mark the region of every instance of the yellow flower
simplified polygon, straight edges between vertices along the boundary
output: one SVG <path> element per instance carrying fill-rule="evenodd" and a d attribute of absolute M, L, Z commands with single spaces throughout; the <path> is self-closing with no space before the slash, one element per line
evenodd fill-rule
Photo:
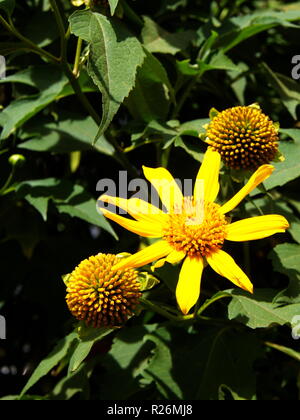
<path fill-rule="evenodd" d="M 91 325 L 97 328 L 104 326 L 114 327 L 124 324 L 135 308 L 141 295 L 140 290 L 140 284 L 137 271 L 130 268 L 126 268 L 119 270 L 113 270 L 113 267 L 121 260 L 117 256 L 109 254 L 99 254 L 83 261 L 80 264 L 67 278 L 66 282 L 67 286 L 67 293 L 66 300 L 70 311 L 74 317 Z"/>
<path fill-rule="evenodd" d="M 207 128 L 206 133 L 206 141 L 212 148 L 220 153 L 225 164 L 235 169 L 255 169 L 264 164 L 269 163 L 275 159 L 278 152 L 278 143 L 279 139 L 278 134 L 279 129 L 270 118 L 263 113 L 258 105 L 252 105 L 250 106 L 240 106 L 227 109 L 217 114 Z"/>
<path fill-rule="evenodd" d="M 206 153 L 197 178 L 194 191 L 194 196 L 190 198 L 184 197 L 180 189 L 170 173 L 164 168 L 153 169 L 144 167 L 145 177 L 149 180 L 159 193 L 162 202 L 167 209 L 167 213 L 139 199 L 132 199 L 126 200 L 105 195 L 101 197 L 101 201 L 120 207 L 136 220 L 131 220 L 113 213 L 106 209 L 102 209 L 104 215 L 130 231 L 144 237 L 162 239 L 132 256 L 121 261 L 115 268 L 119 270 L 128 267 L 140 267 L 158 260 L 156 267 L 161 266 L 166 262 L 175 264 L 184 259 L 176 291 L 177 301 L 181 310 L 186 315 L 199 299 L 202 273 L 207 262 L 218 274 L 225 277 L 239 287 L 253 293 L 253 286 L 246 274 L 242 271 L 229 254 L 222 250 L 225 240 L 241 242 L 265 238 L 276 233 L 285 231 L 289 226 L 287 220 L 279 215 L 270 215 L 250 218 L 232 223 L 226 218 L 226 214 L 233 210 L 250 192 L 271 175 L 274 167 L 270 165 L 263 165 L 256 171 L 245 186 L 230 200 L 222 206 L 215 203 L 219 190 L 219 173 L 221 158 L 218 152 L 209 149 Z M 201 186 L 204 182 L 204 192 Z"/>
<path fill-rule="evenodd" d="M 71 4 L 72 2 L 73 6 L 78 7 L 82 6 L 84 4 L 87 6 L 89 6 L 90 2 L 90 0 L 71 0 Z"/>

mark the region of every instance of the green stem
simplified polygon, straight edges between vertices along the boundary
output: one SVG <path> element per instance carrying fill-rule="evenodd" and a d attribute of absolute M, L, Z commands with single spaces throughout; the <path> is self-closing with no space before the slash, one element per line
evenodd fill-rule
<path fill-rule="evenodd" d="M 151 302 L 144 298 L 140 299 L 141 304 L 147 308 L 148 309 L 163 316 L 171 321 L 181 322 L 188 321 L 194 319 L 194 315 L 179 316 L 173 315 L 161 307 Z"/>
<path fill-rule="evenodd" d="M 7 180 L 4 185 L 0 190 L 0 195 L 2 195 L 6 194 L 6 192 L 12 181 L 15 173 L 15 167 L 13 167 L 11 172 Z"/>
<path fill-rule="evenodd" d="M 73 73 L 77 79 L 78 75 L 79 77 L 79 70 L 81 54 L 82 46 L 83 42 L 81 38 L 78 38 L 77 42 L 77 46 L 75 58 L 74 64 Z"/>
<path fill-rule="evenodd" d="M 61 46 L 61 56 L 60 58 L 61 62 L 67 62 L 67 43 L 65 26 L 62 17 L 59 7 L 56 0 L 50 0 L 50 3 L 53 10 L 58 28 L 59 29 Z"/>
<path fill-rule="evenodd" d="M 264 344 L 268 347 L 276 350 L 282 353 L 287 355 L 292 358 L 293 358 L 299 362 L 300 362 L 300 354 L 299 352 L 287 347 L 279 345 L 275 343 L 269 342 L 264 342 Z"/>
<path fill-rule="evenodd" d="M 0 22 L 5 29 L 25 44 L 28 48 L 28 49 L 37 54 L 51 61 L 56 63 L 59 62 L 59 59 L 50 53 L 39 47 L 30 40 L 22 35 L 18 31 L 14 26 L 12 21 L 10 19 L 10 23 L 8 23 L 0 14 Z"/>

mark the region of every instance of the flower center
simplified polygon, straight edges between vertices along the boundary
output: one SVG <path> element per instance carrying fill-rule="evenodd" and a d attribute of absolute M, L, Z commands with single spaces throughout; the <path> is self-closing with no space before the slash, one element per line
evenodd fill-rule
<path fill-rule="evenodd" d="M 99 254 L 84 261 L 74 270 L 67 282 L 67 295 L 66 299 L 70 312 L 79 320 L 84 320 L 87 324 L 98 328 L 104 326 L 118 326 L 124 324 L 136 306 L 141 295 L 140 290 L 140 283 L 138 279 L 138 273 L 132 269 L 128 269 L 121 271 L 113 271 L 112 267 L 120 261 L 115 255 Z"/>
<path fill-rule="evenodd" d="M 173 212 L 169 215 L 168 221 L 164 230 L 164 239 L 177 251 L 186 253 L 189 257 L 202 256 L 207 256 L 222 248 L 226 235 L 226 226 L 228 223 L 225 216 L 219 211 L 220 207 L 219 204 L 200 201 L 195 202 L 194 198 L 189 197 L 184 199 L 182 206 L 179 208 L 175 208 Z"/>
<path fill-rule="evenodd" d="M 244 169 L 255 168 L 263 164 L 271 162 L 276 156 L 278 149 L 278 129 L 274 123 L 259 109 L 250 106 L 246 107 L 236 107 L 228 109 L 218 114 L 209 125 L 206 133 L 207 137 L 206 141 L 212 148 L 220 153 L 223 161 L 226 165 L 236 169 Z"/>

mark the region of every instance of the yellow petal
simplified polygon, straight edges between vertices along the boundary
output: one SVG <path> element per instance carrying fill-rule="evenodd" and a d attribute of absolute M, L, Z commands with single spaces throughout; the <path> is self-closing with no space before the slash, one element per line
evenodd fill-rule
<path fill-rule="evenodd" d="M 142 200 L 137 198 L 125 199 L 117 197 L 113 197 L 105 195 L 100 197 L 101 201 L 105 203 L 111 204 L 123 210 L 136 219 L 140 221 L 146 221 L 152 223 L 159 224 L 164 224 L 167 216 L 168 215 L 158 208 Z"/>
<path fill-rule="evenodd" d="M 143 167 L 144 174 L 146 178 L 154 187 L 158 193 L 161 200 L 164 205 L 168 211 L 172 211 L 176 207 L 182 208 L 183 199 L 183 195 L 178 185 L 169 171 L 164 168 L 157 168 L 155 169 L 151 168 Z"/>
<path fill-rule="evenodd" d="M 251 282 L 248 277 L 235 262 L 231 256 L 225 252 L 221 250 L 217 251 L 210 256 L 206 258 L 209 264 L 213 269 L 215 271 L 222 276 L 226 278 L 239 287 L 253 294 L 253 286 Z"/>
<path fill-rule="evenodd" d="M 200 290 L 202 274 L 204 266 L 204 262 L 202 258 L 191 258 L 187 257 L 184 262 L 182 267 L 177 286 L 176 292 L 176 296 L 178 304 L 181 310 L 184 314 L 188 314 L 191 308 L 195 305 L 198 300 L 200 294 Z"/>
<path fill-rule="evenodd" d="M 253 240 L 262 239 L 270 236 L 277 233 L 284 232 L 289 228 L 289 224 L 287 220 L 282 216 L 278 215 L 267 215 L 265 216 L 260 216 L 242 220 L 231 224 L 227 228 L 227 235 L 226 239 L 232 241 L 249 241 Z"/>
<path fill-rule="evenodd" d="M 214 202 L 216 199 L 219 192 L 220 187 L 219 182 L 219 174 L 221 161 L 221 157 L 219 153 L 209 148 L 208 149 L 205 154 L 201 167 L 197 176 L 195 187 L 194 194 L 196 201 L 203 200 L 210 202 Z M 204 192 L 204 197 L 202 196 Z"/>
<path fill-rule="evenodd" d="M 229 212 L 239 205 L 240 202 L 249 194 L 260 184 L 266 180 L 271 175 L 275 168 L 271 165 L 262 165 L 251 177 L 247 183 L 234 197 L 221 207 L 220 211 L 224 214 Z"/>
<path fill-rule="evenodd" d="M 156 270 L 155 269 L 163 267 L 166 264 L 164 263 L 169 263 L 174 265 L 179 263 L 180 262 L 184 259 L 186 254 L 183 252 L 173 251 L 173 252 L 163 259 L 161 259 L 155 263 L 152 267 L 152 271 Z"/>
<path fill-rule="evenodd" d="M 160 224 L 156 224 L 142 221 L 137 221 L 125 218 L 109 211 L 105 209 L 100 209 L 105 217 L 117 223 L 121 226 L 130 231 L 143 237 L 155 238 L 159 238 L 163 236 L 162 226 Z"/>
<path fill-rule="evenodd" d="M 123 260 L 118 264 L 114 266 L 114 270 L 121 270 L 129 267 L 136 268 L 141 267 L 162 258 L 171 253 L 173 249 L 167 242 L 163 241 L 159 241 L 152 245 L 133 255 L 128 258 Z"/>

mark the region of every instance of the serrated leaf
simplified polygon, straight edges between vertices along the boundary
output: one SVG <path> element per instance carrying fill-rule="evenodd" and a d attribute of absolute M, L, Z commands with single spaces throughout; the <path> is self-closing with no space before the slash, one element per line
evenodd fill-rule
<path fill-rule="evenodd" d="M 271 176 L 264 182 L 264 185 L 267 190 L 270 190 L 276 187 L 284 185 L 300 176 L 300 162 L 299 158 L 300 152 L 300 142 L 282 141 L 279 145 L 280 151 L 285 158 L 285 161 L 276 163 L 274 163 L 275 170 Z"/>
<path fill-rule="evenodd" d="M 260 328 L 266 328 L 272 325 L 281 325 L 291 324 L 294 316 L 300 314 L 300 303 L 285 305 L 287 306 L 281 306 L 277 303 L 274 300 L 278 293 L 278 291 L 267 289 L 258 290 L 254 295 L 252 295 L 246 292 L 236 290 L 232 291 L 233 299 L 228 308 L 229 319 L 238 321 L 253 329 Z"/>
<path fill-rule="evenodd" d="M 90 52 L 88 70 L 90 75 L 102 94 L 102 101 L 103 105 L 102 114 L 102 119 L 95 142 L 101 137 L 110 124 L 122 103 L 133 88 L 135 84 L 137 70 L 142 64 L 145 58 L 145 54 L 141 44 L 136 37 L 131 34 L 122 23 L 117 22 L 98 13 L 93 13 L 89 11 L 76 11 L 70 18 L 71 32 L 90 43 Z"/>
<path fill-rule="evenodd" d="M 77 333 L 73 332 L 64 338 L 65 339 L 60 340 L 54 349 L 38 366 L 35 370 L 20 394 L 22 396 L 34 385 L 44 376 L 48 374 L 54 367 L 58 365 L 61 360 L 65 358 L 68 353 L 70 348 L 77 338 Z"/>
<path fill-rule="evenodd" d="M 174 90 L 169 80 L 166 70 L 158 59 L 146 50 L 145 51 L 146 57 L 142 66 L 138 69 L 137 73 L 136 84 L 125 103 L 134 117 L 149 123 L 153 120 L 165 120 L 168 114 L 170 103 L 170 98 L 173 102 L 175 101 Z"/>

